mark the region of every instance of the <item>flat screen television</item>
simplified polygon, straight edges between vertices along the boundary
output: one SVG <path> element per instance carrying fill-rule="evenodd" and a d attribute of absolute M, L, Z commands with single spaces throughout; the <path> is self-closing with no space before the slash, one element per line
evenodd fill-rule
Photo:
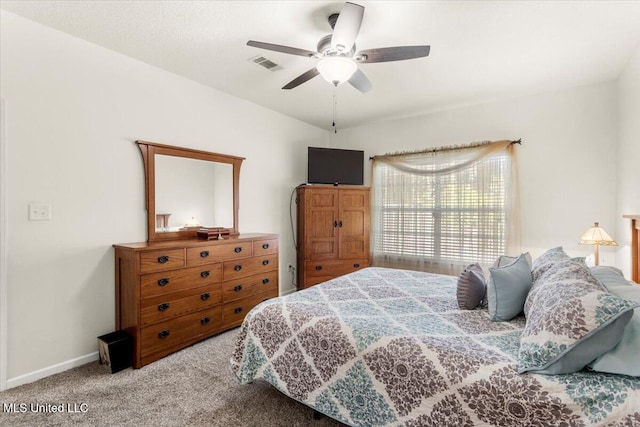
<path fill-rule="evenodd" d="M 363 185 L 364 151 L 340 149 L 335 149 L 312 147 L 308 147 L 308 184 L 332 184 Z"/>

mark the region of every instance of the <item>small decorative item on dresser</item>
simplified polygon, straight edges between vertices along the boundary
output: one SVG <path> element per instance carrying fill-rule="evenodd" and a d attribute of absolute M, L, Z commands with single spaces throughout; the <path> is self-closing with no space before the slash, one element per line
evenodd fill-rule
<path fill-rule="evenodd" d="M 192 217 L 191 220 L 184 225 L 185 226 L 180 229 L 182 230 L 198 230 L 201 226 L 201 224 L 194 218 L 196 217 Z"/>
<path fill-rule="evenodd" d="M 206 240 L 223 240 L 229 237 L 231 230 L 227 228 L 219 227 L 211 227 L 205 228 L 203 227 L 198 230 L 197 234 L 199 239 Z"/>
<path fill-rule="evenodd" d="M 167 213 L 168 214 L 156 214 L 156 230 L 161 231 L 167 231 L 169 228 L 169 217 L 172 215 Z"/>

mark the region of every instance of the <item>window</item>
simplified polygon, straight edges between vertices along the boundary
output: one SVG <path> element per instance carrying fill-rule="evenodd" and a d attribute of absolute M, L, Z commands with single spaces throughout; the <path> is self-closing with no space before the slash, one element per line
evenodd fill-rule
<path fill-rule="evenodd" d="M 498 256 L 508 253 L 512 216 L 511 150 L 504 149 L 511 146 L 507 140 L 500 145 L 504 148 L 487 151 L 488 144 L 466 148 L 402 155 L 389 162 L 379 161 L 379 157 L 374 158 L 373 173 L 373 252 L 375 265 L 417 269 L 448 274 L 458 274 L 466 264 L 477 262 L 490 265 Z M 478 154 L 484 148 L 484 155 Z"/>

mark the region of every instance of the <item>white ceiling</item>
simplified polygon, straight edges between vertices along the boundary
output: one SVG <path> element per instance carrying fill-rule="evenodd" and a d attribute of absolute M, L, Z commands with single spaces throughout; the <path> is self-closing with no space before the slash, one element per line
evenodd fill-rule
<path fill-rule="evenodd" d="M 427 44 L 432 48 L 427 58 L 388 63 L 359 64 L 375 88 L 363 95 L 346 83 L 336 89 L 338 127 L 344 128 L 384 119 L 413 115 L 498 99 L 615 79 L 640 41 L 640 1 L 353 1 L 365 7 L 364 20 L 356 43 L 358 49 Z M 282 86 L 314 66 L 317 60 L 257 49 L 245 45 L 250 39 L 316 51 L 317 40 L 331 32 L 327 16 L 342 9 L 343 2 L 319 1 L 0 1 L 1 8 L 236 96 L 323 128 L 331 129 L 334 88 L 319 76 L 290 91 L 281 90 Z M 270 71 L 247 60 L 259 53 L 282 66 L 279 71 Z"/>

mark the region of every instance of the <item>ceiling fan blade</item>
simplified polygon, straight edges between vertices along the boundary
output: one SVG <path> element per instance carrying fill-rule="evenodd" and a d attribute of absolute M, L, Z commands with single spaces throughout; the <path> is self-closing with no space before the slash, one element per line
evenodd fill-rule
<path fill-rule="evenodd" d="M 307 57 L 317 57 L 319 56 L 317 52 L 286 46 L 256 41 L 251 40 L 246 43 L 250 46 L 273 51 L 289 54 L 302 56 Z"/>
<path fill-rule="evenodd" d="M 370 81 L 362 71 L 358 69 L 352 76 L 348 81 L 351 85 L 363 93 L 369 92 L 373 87 Z"/>
<path fill-rule="evenodd" d="M 314 67 L 296 78 L 283 87 L 282 89 L 286 89 L 286 90 L 294 88 L 318 75 L 319 71 Z"/>
<path fill-rule="evenodd" d="M 386 62 L 404 60 L 429 56 L 430 46 L 426 46 L 405 46 L 382 48 L 362 50 L 355 55 L 354 58 L 358 63 L 367 63 Z"/>
<path fill-rule="evenodd" d="M 352 48 L 358 35 L 363 18 L 364 11 L 364 7 L 347 1 L 339 15 L 333 31 L 331 42 L 331 48 L 340 52 L 349 52 Z"/>

